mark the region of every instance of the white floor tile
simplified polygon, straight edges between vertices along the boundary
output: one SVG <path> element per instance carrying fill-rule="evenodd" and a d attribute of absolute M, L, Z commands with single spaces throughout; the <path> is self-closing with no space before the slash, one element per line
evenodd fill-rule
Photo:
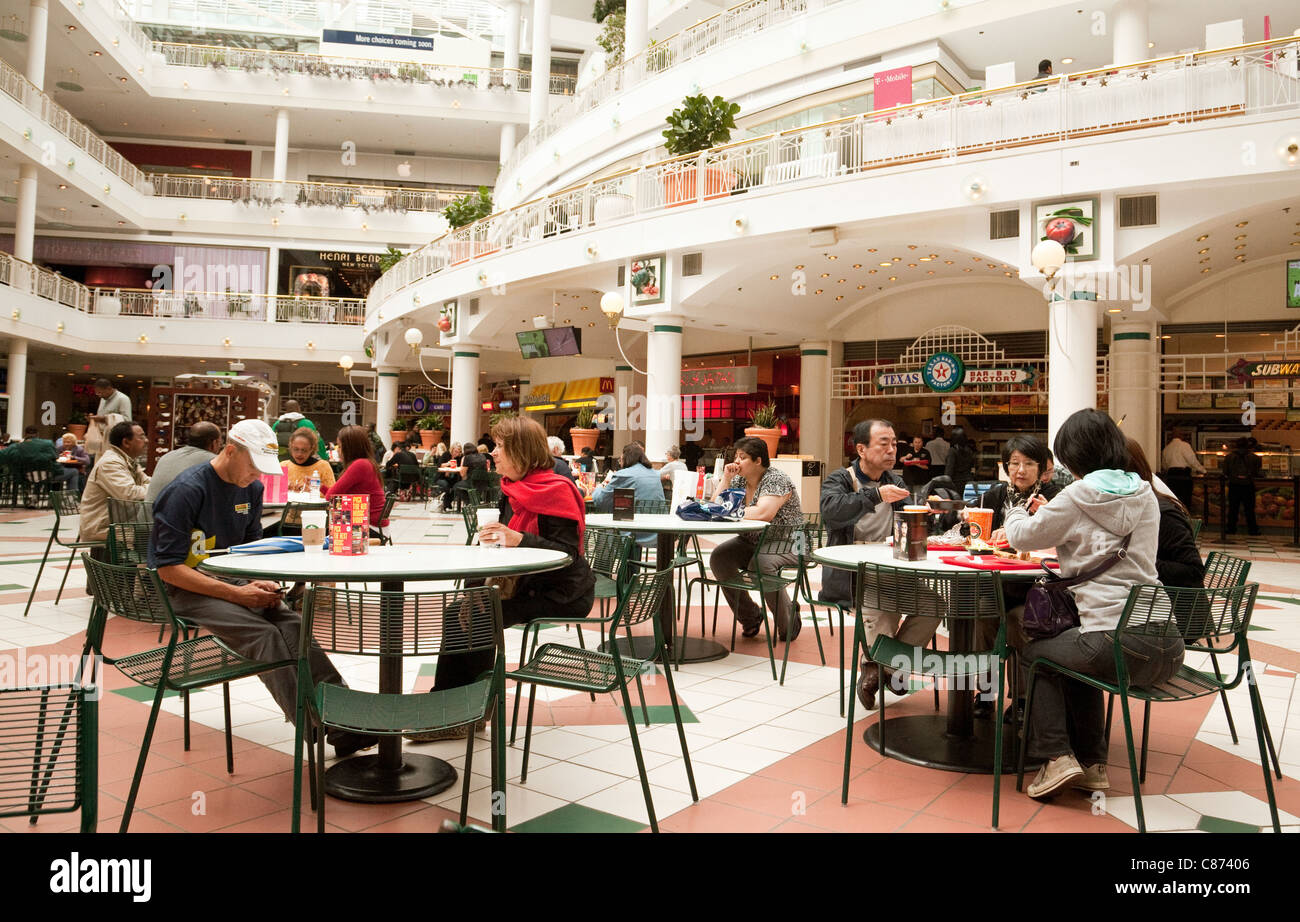
<path fill-rule="evenodd" d="M 752 729 L 736 736 L 728 741 L 771 750 L 786 754 L 792 754 L 817 742 L 826 735 L 783 727 L 764 725 Z"/>
<path fill-rule="evenodd" d="M 747 773 L 702 762 L 692 759 L 692 767 L 698 795 L 702 799 L 713 795 L 749 777 Z M 689 785 L 684 762 L 679 758 L 670 763 L 652 770 L 648 774 L 652 786 L 659 786 L 683 793 L 689 793 Z"/>
<path fill-rule="evenodd" d="M 649 823 L 640 781 L 636 779 L 629 779 L 620 784 L 582 799 L 579 803 L 598 810 L 642 823 Z M 689 808 L 692 804 L 691 795 L 651 784 L 651 794 L 657 818 L 661 821 L 681 810 Z"/>
<path fill-rule="evenodd" d="M 1149 832 L 1159 832 L 1196 829 L 1201 816 L 1198 812 L 1164 795 L 1147 795 L 1142 798 L 1143 811 L 1146 828 Z M 1106 813 L 1137 829 L 1136 810 L 1132 796 L 1108 795 L 1105 801 Z"/>
<path fill-rule="evenodd" d="M 785 756 L 783 752 L 742 743 L 732 740 L 725 740 L 696 751 L 692 750 L 692 757 L 694 761 L 718 766 L 749 774 L 756 772 L 779 760 Z"/>
<path fill-rule="evenodd" d="M 526 784 L 528 788 L 571 802 L 576 801 L 626 781 L 622 776 L 566 762 L 556 762 L 535 771 L 531 766 Z"/>
<path fill-rule="evenodd" d="M 1261 826 L 1271 824 L 1268 803 L 1240 791 L 1219 792 L 1169 795 L 1171 799 L 1190 809 L 1205 815 Z M 1280 823 L 1287 825 L 1294 825 L 1300 822 L 1299 818 L 1279 808 L 1278 812 Z"/>
<path fill-rule="evenodd" d="M 570 757 L 567 761 L 579 765 L 618 775 L 624 778 L 634 778 L 638 776 L 635 758 L 630 742 L 607 744 L 595 749 Z M 648 771 L 676 760 L 674 755 L 658 752 L 642 746 L 642 757 Z"/>
<path fill-rule="evenodd" d="M 531 746 L 532 752 L 555 759 L 563 760 L 584 752 L 599 748 L 604 744 L 598 739 L 572 732 L 566 728 L 560 727 L 543 734 L 535 734 Z M 520 728 L 517 745 L 522 747 L 523 729 Z"/>

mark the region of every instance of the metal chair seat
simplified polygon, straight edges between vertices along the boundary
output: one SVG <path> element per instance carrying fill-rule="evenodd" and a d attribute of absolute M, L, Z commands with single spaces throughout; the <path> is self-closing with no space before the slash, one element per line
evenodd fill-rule
<path fill-rule="evenodd" d="M 456 687 L 425 694 L 388 694 L 363 691 L 321 682 L 315 690 L 315 705 L 322 721 L 328 726 L 360 733 L 393 735 L 426 732 L 469 725 L 484 719 L 493 693 L 493 680 L 485 679 L 466 686 Z"/>
<path fill-rule="evenodd" d="M 165 688 L 180 691 L 197 689 L 267 672 L 267 663 L 249 660 L 231 651 L 210 634 L 176 644 L 169 670 L 164 674 L 163 668 L 168 648 L 160 647 L 117 659 L 115 664 L 121 672 L 138 684 L 151 688 L 157 688 L 161 680 Z M 287 661 L 282 665 L 291 666 L 293 662 Z"/>
<path fill-rule="evenodd" d="M 548 643 L 539 647 L 529 661 L 508 674 L 506 678 L 523 678 L 542 681 L 551 686 L 596 693 L 614 691 L 620 687 L 620 674 L 610 654 L 574 648 L 559 644 Z M 623 657 L 624 675 L 630 677 L 645 670 L 653 661 Z"/>

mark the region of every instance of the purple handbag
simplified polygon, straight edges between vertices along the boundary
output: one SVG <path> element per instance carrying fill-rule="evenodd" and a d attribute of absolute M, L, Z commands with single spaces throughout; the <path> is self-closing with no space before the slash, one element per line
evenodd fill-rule
<path fill-rule="evenodd" d="M 1061 578 L 1048 568 L 1048 560 L 1043 560 L 1040 564 L 1046 575 L 1039 578 L 1029 590 L 1025 601 L 1023 623 L 1025 634 L 1031 640 L 1049 639 L 1081 623 L 1076 602 L 1067 588 L 1098 577 L 1127 556 L 1127 549 L 1131 539 L 1130 535 L 1125 537 L 1119 549 L 1109 558 L 1091 571 L 1068 578 Z"/>

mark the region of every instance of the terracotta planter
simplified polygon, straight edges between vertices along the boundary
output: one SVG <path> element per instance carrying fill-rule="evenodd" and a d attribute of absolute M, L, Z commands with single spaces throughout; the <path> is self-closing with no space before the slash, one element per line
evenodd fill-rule
<path fill-rule="evenodd" d="M 765 442 L 768 449 L 769 459 L 776 457 L 780 438 L 780 430 L 777 428 L 759 428 L 749 427 L 744 430 L 744 436 L 758 438 Z"/>
<path fill-rule="evenodd" d="M 665 175 L 666 207 L 675 207 L 695 201 L 697 196 L 697 176 L 700 172 L 695 166 L 679 172 Z M 738 177 L 736 173 L 715 167 L 705 167 L 703 171 L 704 175 L 704 200 L 726 196 L 736 184 Z"/>
<path fill-rule="evenodd" d="M 78 441 L 84 441 L 85 436 L 88 429 L 88 424 L 68 424 L 66 428 L 67 431 L 75 435 Z"/>
<path fill-rule="evenodd" d="M 390 430 L 391 444 L 395 446 L 399 444 L 404 443 L 408 435 L 408 430 Z"/>
<path fill-rule="evenodd" d="M 580 454 L 583 447 L 590 447 L 594 453 L 600 430 L 595 428 L 587 429 L 570 428 L 570 436 L 572 441 L 573 453 Z"/>
<path fill-rule="evenodd" d="M 441 439 L 443 434 L 443 430 L 424 430 L 420 430 L 421 446 L 426 450 L 432 449 Z"/>

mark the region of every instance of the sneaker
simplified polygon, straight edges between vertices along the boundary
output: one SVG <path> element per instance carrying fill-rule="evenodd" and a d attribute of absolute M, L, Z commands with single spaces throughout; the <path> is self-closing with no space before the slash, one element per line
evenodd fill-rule
<path fill-rule="evenodd" d="M 337 758 L 343 758 L 364 750 L 376 747 L 379 741 L 375 736 L 340 730 L 330 730 L 326 736 L 326 742 L 333 747 Z"/>
<path fill-rule="evenodd" d="M 1076 780 L 1073 785 L 1075 789 L 1094 792 L 1111 790 L 1107 772 L 1107 765 L 1103 763 L 1083 767 L 1083 776 Z"/>
<path fill-rule="evenodd" d="M 1073 755 L 1068 753 L 1052 759 L 1042 766 L 1034 780 L 1028 786 L 1027 793 L 1031 798 L 1044 799 L 1052 796 L 1063 788 L 1084 777 L 1084 772 Z"/>

